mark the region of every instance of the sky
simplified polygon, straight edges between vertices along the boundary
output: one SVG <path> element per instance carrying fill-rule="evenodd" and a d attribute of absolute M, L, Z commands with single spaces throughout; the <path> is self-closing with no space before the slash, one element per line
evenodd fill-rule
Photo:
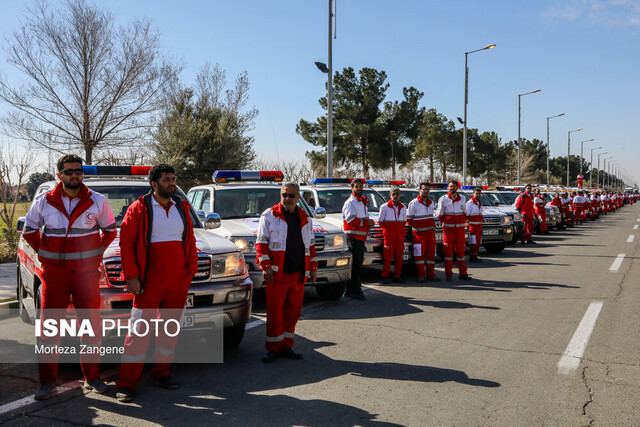
<path fill-rule="evenodd" d="M 640 67 L 640 0 L 462 0 L 446 2 L 438 0 L 337 0 L 337 36 L 333 41 L 333 69 L 372 67 L 386 72 L 390 84 L 386 101 L 401 100 L 403 87 L 412 86 L 425 93 L 420 105 L 435 108 L 450 119 L 463 116 L 465 53 L 495 43 L 496 48 L 469 54 L 469 86 L 468 127 L 497 132 L 503 143 L 518 138 L 518 95 L 538 89 L 542 92 L 521 97 L 521 138 L 546 140 L 548 117 L 565 112 L 565 116 L 550 119 L 550 147 L 552 157 L 567 155 L 568 130 L 585 129 L 571 134 L 571 153 L 579 156 L 581 141 L 596 139 L 583 145 L 587 162 L 594 147 L 594 157 L 605 151 L 626 170 L 627 181 L 640 183 L 640 135 L 636 121 L 640 119 L 638 104 Z M 208 1 L 142 0 L 112 0 L 94 2 L 110 10 L 123 25 L 140 16 L 150 19 L 161 35 L 165 52 L 186 64 L 181 79 L 188 85 L 205 62 L 221 65 L 230 80 L 246 69 L 251 84 L 249 104 L 259 109 L 253 133 L 257 155 L 271 159 L 298 159 L 314 148 L 294 132 L 299 119 L 314 121 L 325 113 L 317 101 L 326 95 L 326 75 L 317 70 L 313 61 L 328 62 L 328 0 L 212 0 Z M 29 1 L 3 1 L 0 23 L 3 35 L 16 28 Z M 10 79 L 19 78 L 6 61 L 7 40 L 1 38 L 0 73 Z"/>

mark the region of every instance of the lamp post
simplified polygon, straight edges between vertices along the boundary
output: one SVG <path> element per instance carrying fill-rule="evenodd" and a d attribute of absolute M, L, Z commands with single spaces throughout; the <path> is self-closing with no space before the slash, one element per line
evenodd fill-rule
<path fill-rule="evenodd" d="M 328 66 L 321 62 L 315 62 L 315 64 L 320 71 L 328 75 L 327 106 L 327 178 L 333 178 L 333 113 L 332 109 L 333 97 L 332 70 L 332 19 L 334 18 L 333 9 L 333 2 L 337 0 L 328 0 Z"/>
<path fill-rule="evenodd" d="M 607 160 L 612 159 L 613 159 L 613 156 L 610 156 L 603 159 L 603 172 L 604 174 L 607 170 Z M 603 177 L 603 187 L 607 188 L 606 187 L 606 180 L 607 176 Z"/>
<path fill-rule="evenodd" d="M 597 168 L 597 181 L 596 186 L 599 187 L 600 185 L 599 177 L 600 175 L 600 156 L 603 155 L 608 154 L 608 152 L 602 152 L 604 153 L 599 153 L 597 159 L 598 157 Z"/>
<path fill-rule="evenodd" d="M 521 97 L 527 95 L 540 92 L 541 88 L 533 91 L 518 95 L 518 163 L 518 168 L 517 175 L 518 185 L 521 185 L 521 136 L 520 138 L 521 130 Z"/>
<path fill-rule="evenodd" d="M 592 174 L 593 168 L 593 151 L 598 149 L 602 149 L 604 147 L 596 147 L 591 149 L 590 166 L 590 180 L 589 187 L 593 187 L 592 182 L 592 178 L 593 172 Z"/>
<path fill-rule="evenodd" d="M 550 184 L 550 153 L 549 132 L 549 120 L 552 118 L 560 117 L 565 115 L 565 112 L 560 114 L 548 117 L 547 118 L 547 171 L 547 186 L 551 185 Z"/>
<path fill-rule="evenodd" d="M 570 137 L 571 133 L 584 130 L 581 127 L 580 129 L 572 130 L 573 131 L 568 131 L 568 147 L 567 166 L 567 187 L 571 186 L 570 185 Z"/>
<path fill-rule="evenodd" d="M 595 140 L 595 139 L 592 138 L 592 139 L 581 141 L 581 148 L 580 167 L 580 173 L 582 176 L 583 168 L 584 159 L 583 156 L 583 146 L 585 142 L 591 142 Z"/>
<path fill-rule="evenodd" d="M 486 50 L 494 48 L 497 44 L 491 44 L 482 48 L 467 52 L 465 52 L 465 88 L 464 107 L 463 148 L 463 185 L 466 185 L 467 169 L 467 115 L 468 93 L 468 75 L 469 71 L 468 66 L 468 55 L 479 51 Z"/>

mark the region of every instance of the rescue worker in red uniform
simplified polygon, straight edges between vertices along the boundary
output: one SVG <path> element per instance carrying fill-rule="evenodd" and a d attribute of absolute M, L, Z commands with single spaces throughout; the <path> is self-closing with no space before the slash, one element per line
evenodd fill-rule
<path fill-rule="evenodd" d="M 58 321 L 63 318 L 71 296 L 80 322 L 88 317 L 94 331 L 100 331 L 100 312 L 99 269 L 104 251 L 115 238 L 117 234 L 114 216 L 104 196 L 90 190 L 82 183 L 83 177 L 82 159 L 76 155 L 65 155 L 58 160 L 57 165 L 59 182 L 54 189 L 38 196 L 32 204 L 26 216 L 25 225 L 22 235 L 38 256 L 42 268 L 41 303 L 41 320 L 54 319 Z M 58 352 L 39 358 L 39 379 L 41 384 L 34 397 L 38 400 L 49 399 L 56 391 Z M 80 360 L 85 382 L 84 387 L 100 393 L 106 392 L 108 388 L 99 376 L 100 357 L 81 353 Z M 101 346 L 101 336 L 81 336 L 82 343 L 91 346 Z M 60 336 L 52 337 L 42 337 L 38 344 L 55 347 L 59 344 Z"/>
<path fill-rule="evenodd" d="M 150 323 L 151 319 L 175 320 L 179 324 L 192 278 L 197 273 L 198 257 L 189 203 L 175 194 L 177 187 L 174 167 L 166 164 L 158 164 L 151 168 L 148 175 L 152 190 L 130 205 L 121 224 L 120 239 L 122 273 L 127 282 L 127 289 L 134 294 L 131 318 L 132 323 L 142 319 Z M 170 337 L 161 326 L 158 331 L 152 330 L 144 334 L 129 333 L 125 340 L 124 349 L 117 387 L 116 397 L 120 401 L 127 402 L 133 400 L 136 386 L 142 373 L 150 337 L 155 336 L 154 362 L 151 373 L 156 385 L 168 389 L 174 389 L 179 386 L 171 377 L 169 369 L 179 335 Z"/>
<path fill-rule="evenodd" d="M 343 228 L 348 240 L 348 246 L 352 254 L 352 273 L 346 289 L 345 296 L 361 300 L 367 300 L 361 288 L 361 272 L 365 251 L 365 242 L 370 228 L 374 227 L 375 221 L 369 218 L 368 208 L 367 207 L 368 201 L 367 197 L 363 195 L 364 185 L 364 180 L 358 178 L 351 181 L 351 186 L 352 194 L 345 202 L 342 209 Z"/>
<path fill-rule="evenodd" d="M 568 227 L 572 227 L 571 205 L 568 193 L 564 192 L 561 196 L 562 211 L 563 215 L 563 220 L 566 226 Z"/>
<path fill-rule="evenodd" d="M 521 240 L 522 244 L 535 244 L 532 237 L 534 226 L 534 197 L 531 191 L 532 187 L 529 183 L 525 187 L 525 191 L 521 193 L 516 200 L 516 209 L 522 214 L 522 218 L 525 223 L 525 228 L 521 235 Z"/>
<path fill-rule="evenodd" d="M 400 201 L 400 192 L 399 188 L 392 188 L 390 192 L 390 199 L 388 203 L 380 207 L 378 222 L 383 230 L 384 245 L 383 258 L 384 261 L 382 275 L 382 282 L 386 284 L 391 282 L 390 274 L 391 266 L 391 260 L 394 259 L 394 275 L 393 282 L 398 283 L 405 283 L 401 280 L 404 246 L 404 238 L 406 233 L 407 209 Z"/>
<path fill-rule="evenodd" d="M 303 302 L 305 282 L 309 279 L 314 283 L 317 277 L 317 258 L 315 246 L 315 238 L 311 218 L 301 209 L 297 205 L 300 196 L 298 183 L 290 182 L 281 185 L 281 202 L 261 214 L 257 236 L 257 262 L 262 270 L 265 283 L 266 310 L 267 314 L 266 327 L 266 346 L 268 353 L 262 359 L 264 363 L 270 363 L 281 357 L 293 359 L 302 359 L 302 355 L 293 350 L 295 327 L 300 316 Z"/>
<path fill-rule="evenodd" d="M 566 223 L 565 214 L 563 208 L 562 200 L 558 192 L 554 193 L 554 197 L 550 203 L 552 205 L 557 207 L 560 211 L 562 220 L 560 225 L 558 228 L 562 230 L 563 229 L 565 228 L 564 225 Z"/>
<path fill-rule="evenodd" d="M 435 213 L 443 227 L 443 242 L 444 260 L 446 280 L 451 282 L 453 273 L 453 257 L 455 252 L 457 260 L 457 265 L 459 272 L 459 278 L 462 280 L 470 280 L 464 258 L 466 234 L 465 232 L 466 222 L 466 198 L 457 193 L 458 187 L 458 182 L 451 180 L 448 184 L 448 193 L 440 198 L 436 207 Z"/>
<path fill-rule="evenodd" d="M 585 218 L 585 206 L 586 200 L 583 195 L 583 191 L 579 190 L 578 194 L 573 198 L 574 220 L 577 224 L 582 224 Z"/>
<path fill-rule="evenodd" d="M 584 180 L 584 178 L 582 174 L 580 172 L 577 177 L 578 188 L 581 189 L 583 188 Z"/>
<path fill-rule="evenodd" d="M 469 236 L 470 252 L 470 262 L 479 262 L 478 254 L 482 241 L 482 228 L 483 216 L 482 212 L 483 210 L 480 198 L 482 190 L 480 187 L 476 187 L 473 192 L 473 196 L 466 204 L 467 223 L 469 227 L 470 237 Z"/>
<path fill-rule="evenodd" d="M 435 229 L 434 209 L 435 203 L 429 198 L 430 188 L 430 183 L 426 182 L 421 182 L 419 186 L 419 192 L 418 197 L 410 202 L 407 209 L 407 222 L 412 230 L 413 253 L 416 266 L 417 278 L 418 283 L 422 283 L 426 280 L 431 281 L 439 281 L 435 273 L 436 236 Z"/>
<path fill-rule="evenodd" d="M 539 221 L 540 225 L 540 234 L 550 234 L 547 227 L 546 218 L 546 205 L 545 194 L 538 192 L 534 198 L 534 209 Z"/>

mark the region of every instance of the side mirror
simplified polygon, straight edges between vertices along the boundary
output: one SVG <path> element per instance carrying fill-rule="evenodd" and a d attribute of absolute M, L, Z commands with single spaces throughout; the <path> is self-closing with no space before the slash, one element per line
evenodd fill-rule
<path fill-rule="evenodd" d="M 319 207 L 315 208 L 315 215 L 317 219 L 322 219 L 326 217 L 326 209 L 322 207 Z"/>
<path fill-rule="evenodd" d="M 210 230 L 215 229 L 220 227 L 221 223 L 221 219 L 219 214 L 215 213 L 211 213 L 207 214 L 204 220 L 204 225 L 205 229 Z"/>
<path fill-rule="evenodd" d="M 197 212 L 196 210 L 196 214 L 201 221 L 204 222 L 206 217 L 206 213 L 202 210 L 198 210 Z"/>
<path fill-rule="evenodd" d="M 27 217 L 21 217 L 17 219 L 16 229 L 18 233 L 22 233 L 25 224 L 26 218 Z"/>

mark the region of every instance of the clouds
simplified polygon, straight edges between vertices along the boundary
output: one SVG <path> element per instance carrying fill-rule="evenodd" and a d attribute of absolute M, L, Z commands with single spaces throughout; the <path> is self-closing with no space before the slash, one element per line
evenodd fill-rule
<path fill-rule="evenodd" d="M 640 26 L 640 0 L 558 0 L 555 6 L 550 7 L 542 11 L 541 15 L 543 19 L 551 22 L 570 21 L 574 22 L 579 21 L 589 24 L 595 25 L 616 26 Z"/>

